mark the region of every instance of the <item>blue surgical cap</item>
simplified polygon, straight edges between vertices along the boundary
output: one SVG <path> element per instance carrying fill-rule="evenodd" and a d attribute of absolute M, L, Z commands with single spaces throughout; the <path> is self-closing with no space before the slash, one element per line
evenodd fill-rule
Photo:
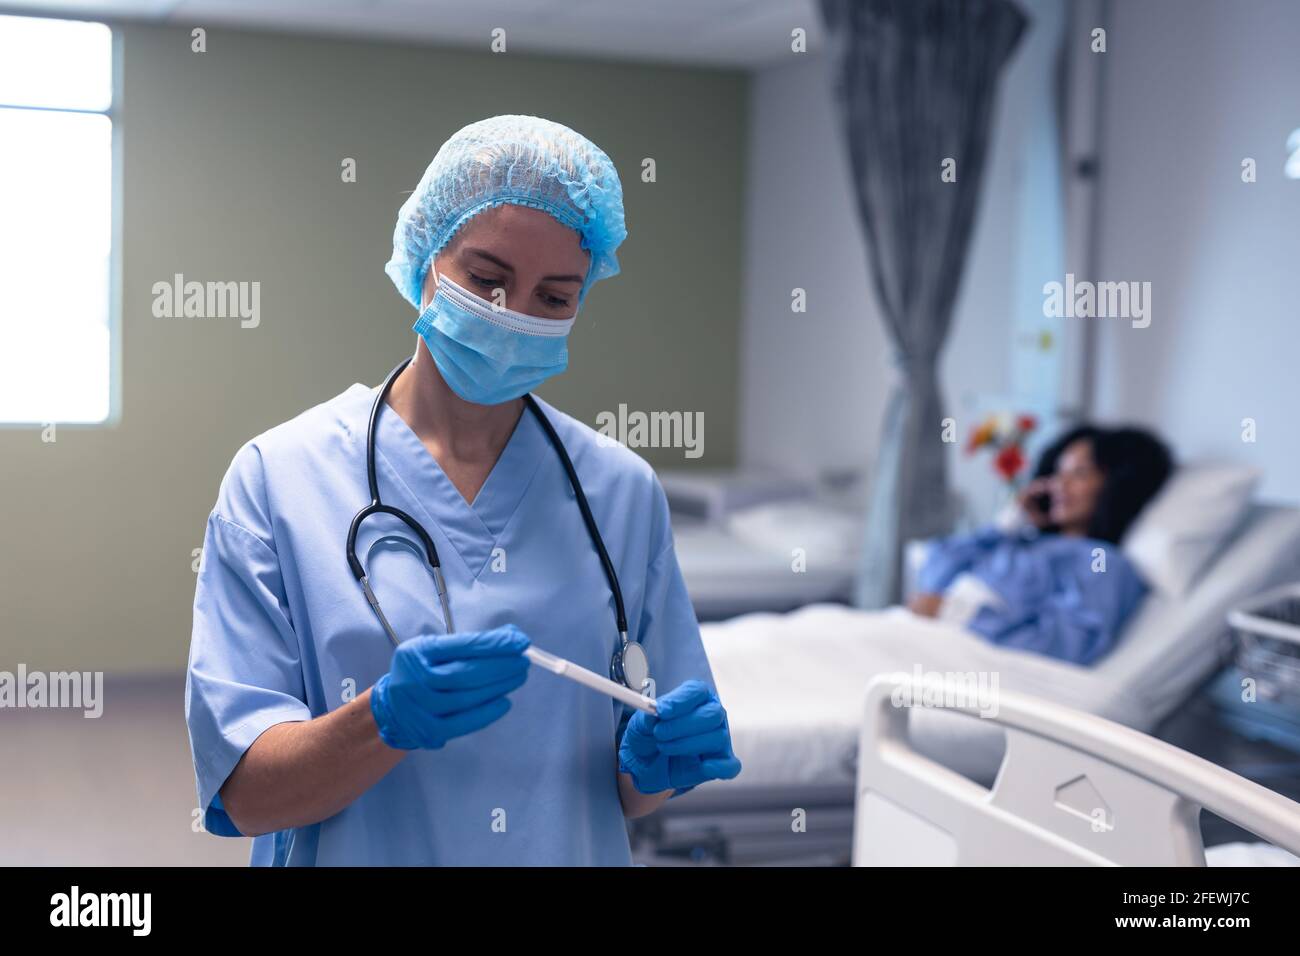
<path fill-rule="evenodd" d="M 591 141 L 561 124 L 534 116 L 501 115 L 466 125 L 443 144 L 399 212 L 393 239 L 393 255 L 384 269 L 401 293 L 417 310 L 421 307 L 423 282 L 433 259 L 469 219 L 489 208 L 508 203 L 540 209 L 579 233 L 581 247 L 591 253 L 588 273 L 579 294 L 580 305 L 593 282 L 616 275 L 621 270 L 615 252 L 626 236 L 621 183 L 611 159 Z"/>

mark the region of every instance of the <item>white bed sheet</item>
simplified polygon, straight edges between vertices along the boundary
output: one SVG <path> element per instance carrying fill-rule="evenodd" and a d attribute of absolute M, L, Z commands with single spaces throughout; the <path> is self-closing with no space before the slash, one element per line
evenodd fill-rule
<path fill-rule="evenodd" d="M 836 605 L 813 605 L 788 614 L 755 614 L 702 626 L 703 638 L 743 770 L 738 779 L 709 787 L 759 787 L 796 784 L 852 784 L 866 684 L 875 674 L 896 671 L 996 673 L 999 688 L 1035 695 L 1149 731 L 1216 666 L 1227 608 L 1255 592 L 1300 575 L 1300 510 L 1261 507 L 1227 547 L 1192 593 L 1177 603 L 1149 597 L 1127 629 L 1120 646 L 1094 668 L 1085 668 L 1033 654 L 998 648 L 958 628 L 912 615 L 899 607 L 870 613 Z M 990 782 L 1003 749 L 1000 731 L 971 719 L 935 710 L 917 709 L 911 722 L 915 747 L 979 781 Z"/>
<path fill-rule="evenodd" d="M 1054 688 L 1054 700 L 1088 702 L 1086 671 L 1040 656 L 1002 650 L 956 627 L 916 616 L 900 608 L 868 613 L 836 605 L 814 605 L 786 615 L 758 614 L 704 627 L 704 640 L 721 699 L 727 709 L 735 750 L 745 769 L 736 784 L 764 786 L 798 783 L 852 783 L 855 771 L 854 753 L 862 722 L 865 685 L 874 675 L 895 671 L 984 672 L 997 675 L 999 689 Z M 1000 751 L 1000 735 L 990 727 L 987 735 L 965 718 L 919 710 L 912 721 L 917 730 L 933 724 L 925 734 L 941 748 L 950 735 L 941 718 L 959 721 L 968 738 L 963 747 L 980 746 L 984 764 Z M 928 752 L 932 749 L 919 739 L 916 746 Z"/>

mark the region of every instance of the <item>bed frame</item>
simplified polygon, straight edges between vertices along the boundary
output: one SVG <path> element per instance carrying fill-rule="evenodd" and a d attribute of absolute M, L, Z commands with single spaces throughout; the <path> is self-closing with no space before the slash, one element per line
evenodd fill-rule
<path fill-rule="evenodd" d="M 1074 865 L 1205 866 L 1199 819 L 1204 808 L 1273 844 L 1300 856 L 1300 804 L 1163 741 L 1108 720 L 1026 695 L 999 693 L 995 717 L 980 718 L 978 702 L 942 697 L 971 719 L 989 719 L 1006 732 L 1006 749 L 994 786 L 984 788 L 915 751 L 907 738 L 907 710 L 926 698 L 909 674 L 877 676 L 868 687 L 865 719 L 860 739 L 853 855 L 853 865 Z"/>
<path fill-rule="evenodd" d="M 851 859 L 855 788 L 851 785 L 797 785 L 762 787 L 706 786 L 673 799 L 651 815 L 628 823 L 634 861 L 650 865 L 773 865 L 847 866 Z"/>

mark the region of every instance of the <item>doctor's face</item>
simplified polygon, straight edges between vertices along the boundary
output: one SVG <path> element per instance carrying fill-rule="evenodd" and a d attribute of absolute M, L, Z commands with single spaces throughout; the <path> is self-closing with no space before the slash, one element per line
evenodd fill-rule
<path fill-rule="evenodd" d="M 435 271 L 446 275 L 455 283 L 483 299 L 510 310 L 537 317 L 561 320 L 572 318 L 578 308 L 578 294 L 589 265 L 591 255 L 580 247 L 580 235 L 541 210 L 507 203 L 478 214 L 467 222 L 437 256 L 424 282 L 422 308 L 427 306 L 436 291 Z"/>
<path fill-rule="evenodd" d="M 1079 440 L 1068 445 L 1058 458 L 1055 472 L 1050 478 L 1050 520 L 1066 533 L 1084 534 L 1096 508 L 1098 498 L 1105 484 L 1104 474 L 1094 462 L 1091 441 Z"/>

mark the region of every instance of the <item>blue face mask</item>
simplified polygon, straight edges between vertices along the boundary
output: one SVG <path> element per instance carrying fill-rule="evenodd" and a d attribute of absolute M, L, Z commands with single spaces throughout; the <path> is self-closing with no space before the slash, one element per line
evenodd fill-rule
<path fill-rule="evenodd" d="M 460 398 L 476 404 L 495 405 L 517 398 L 567 368 L 567 337 L 577 317 L 561 320 L 540 318 L 497 307 L 439 274 L 436 294 L 419 316 L 412 329 L 422 337 L 446 383 Z"/>

